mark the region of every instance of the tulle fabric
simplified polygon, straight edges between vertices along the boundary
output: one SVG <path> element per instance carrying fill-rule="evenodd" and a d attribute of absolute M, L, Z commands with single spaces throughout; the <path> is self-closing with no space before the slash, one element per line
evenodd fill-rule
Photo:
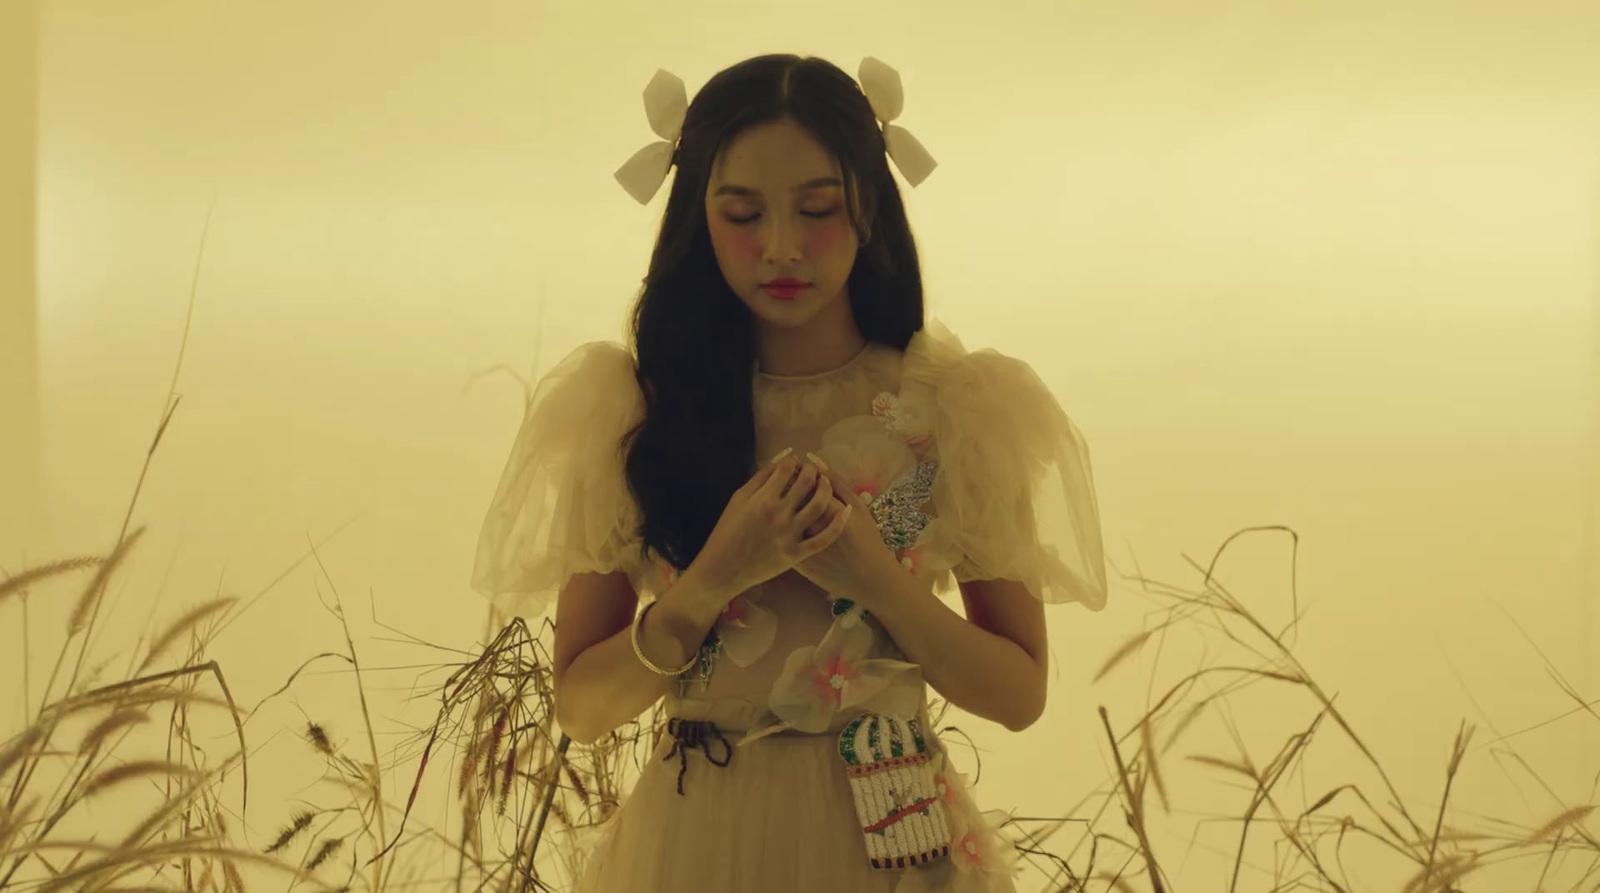
<path fill-rule="evenodd" d="M 951 572 L 956 581 L 1004 579 L 1021 581 L 1032 595 L 1049 604 L 1075 601 L 1096 612 L 1104 608 L 1107 590 L 1099 510 L 1086 441 L 1045 384 L 1027 363 L 987 348 L 967 354 L 959 339 L 935 318 L 905 353 L 899 397 L 922 413 L 938 452 L 939 474 L 933 486 L 932 503 L 959 556 Z M 949 592 L 951 582 L 941 575 L 935 582 L 935 592 Z"/>
<path fill-rule="evenodd" d="M 880 869 L 871 867 L 834 735 L 772 735 L 741 747 L 734 733 L 731 761 L 719 740 L 680 757 L 670 736 L 663 736 L 621 807 L 599 828 L 579 862 L 577 893 L 754 893 L 1016 893 L 1014 878 L 1020 867 L 1011 836 L 995 830 L 1006 815 L 998 810 L 979 813 L 965 776 L 947 767 L 942 750 L 937 757 L 941 797 L 950 813 L 954 837 L 951 857 L 910 869 Z M 681 769 L 683 794 L 678 792 Z"/>
<path fill-rule="evenodd" d="M 1100 518 L 1087 445 L 1079 430 L 1029 364 L 990 349 L 969 352 L 939 319 L 931 319 L 903 352 L 872 343 L 847 365 L 818 376 L 784 377 L 753 373 L 758 462 L 785 447 L 816 451 L 870 494 L 879 492 L 919 461 L 938 462 L 926 514 L 933 519 L 901 561 L 940 596 L 949 595 L 960 581 L 1016 579 L 1045 604 L 1075 601 L 1096 612 L 1106 604 L 1106 584 Z M 662 562 L 642 563 L 637 532 L 639 515 L 624 478 L 618 441 L 643 415 L 631 352 L 616 342 L 591 342 L 576 349 L 541 380 L 531 398 L 480 532 L 471 585 L 507 614 L 538 620 L 572 573 L 626 571 L 645 604 L 669 587 L 676 574 Z"/>
<path fill-rule="evenodd" d="M 771 736 L 735 751 L 729 767 L 716 767 L 700 749 L 689 752 L 682 796 L 677 791 L 680 757 L 671 754 L 672 740 L 665 735 L 622 807 L 614 814 L 590 857 L 577 893 L 709 893 L 715 891 L 894 893 L 900 874 L 871 869 L 854 813 L 850 792 L 830 736 Z M 717 761 L 724 757 L 719 741 L 710 746 Z"/>
<path fill-rule="evenodd" d="M 620 438 L 643 417 L 644 401 L 634 376 L 633 356 L 621 345 L 610 341 L 582 344 L 540 380 L 526 405 L 523 419 L 481 528 L 471 580 L 474 589 L 490 599 L 503 615 L 539 619 L 568 579 L 575 573 L 639 572 L 637 525 L 638 509 L 626 486 Z M 655 579 L 634 578 L 636 589 L 656 593 L 661 583 Z"/>

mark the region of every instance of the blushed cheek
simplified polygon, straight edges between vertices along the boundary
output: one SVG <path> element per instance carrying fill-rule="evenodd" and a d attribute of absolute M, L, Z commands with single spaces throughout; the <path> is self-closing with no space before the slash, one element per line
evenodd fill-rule
<path fill-rule="evenodd" d="M 825 224 L 812 229 L 806 241 L 808 255 L 812 257 L 821 257 L 837 249 L 843 242 L 848 224 L 847 219 L 841 215 L 836 215 Z"/>
<path fill-rule="evenodd" d="M 710 233 L 714 248 L 722 255 L 752 265 L 758 265 L 763 261 L 764 249 L 753 229 L 711 224 Z M 839 216 L 821 226 L 814 227 L 809 230 L 804 241 L 806 256 L 810 258 L 819 258 L 837 250 L 849 235 L 849 224 L 846 218 Z"/>
<path fill-rule="evenodd" d="M 745 264 L 759 264 L 762 257 L 762 248 L 757 239 L 746 229 L 713 223 L 710 227 L 710 234 L 714 247 L 720 255 Z"/>

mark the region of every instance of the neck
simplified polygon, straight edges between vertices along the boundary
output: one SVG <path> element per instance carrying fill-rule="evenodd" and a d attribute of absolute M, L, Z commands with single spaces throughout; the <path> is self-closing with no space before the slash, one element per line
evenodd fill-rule
<path fill-rule="evenodd" d="M 841 295 L 813 318 L 798 326 L 779 326 L 757 319 L 756 348 L 759 370 L 767 374 L 783 376 L 801 376 L 817 374 L 843 366 L 860 353 L 867 342 L 855 324 L 847 294 Z"/>

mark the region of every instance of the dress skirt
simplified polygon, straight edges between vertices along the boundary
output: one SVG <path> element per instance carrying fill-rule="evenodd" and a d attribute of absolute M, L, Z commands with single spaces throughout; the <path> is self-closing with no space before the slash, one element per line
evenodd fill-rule
<path fill-rule="evenodd" d="M 600 828 L 576 886 L 578 893 L 923 893 L 1014 892 L 1010 877 L 957 872 L 949 857 L 905 869 L 872 867 L 836 733 L 780 732 L 737 745 L 745 732 L 721 732 L 711 723 L 674 719 L 671 732 L 662 734 L 649 761 L 615 813 Z"/>

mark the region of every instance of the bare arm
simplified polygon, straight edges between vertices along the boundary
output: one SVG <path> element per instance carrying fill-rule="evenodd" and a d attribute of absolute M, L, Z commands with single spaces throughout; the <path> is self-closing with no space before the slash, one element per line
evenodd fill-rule
<path fill-rule="evenodd" d="M 884 577 L 864 584 L 855 599 L 875 616 L 909 660 L 921 666 L 926 683 L 955 706 L 1019 732 L 1031 726 L 1043 713 L 1046 698 L 1048 649 L 1043 603 L 1029 593 L 1022 583 L 1012 580 L 967 581 L 960 584 L 967 614 L 965 618 L 932 594 L 930 584 L 891 566 Z"/>
<path fill-rule="evenodd" d="M 585 746 L 644 712 L 674 688 L 677 678 L 658 674 L 643 665 L 633 652 L 630 629 L 639 600 L 625 572 L 574 575 L 559 595 L 555 635 L 555 698 L 557 723 L 572 740 Z M 681 666 L 695 653 L 735 592 L 693 563 L 646 616 L 640 628 L 640 648 L 658 666 Z"/>

